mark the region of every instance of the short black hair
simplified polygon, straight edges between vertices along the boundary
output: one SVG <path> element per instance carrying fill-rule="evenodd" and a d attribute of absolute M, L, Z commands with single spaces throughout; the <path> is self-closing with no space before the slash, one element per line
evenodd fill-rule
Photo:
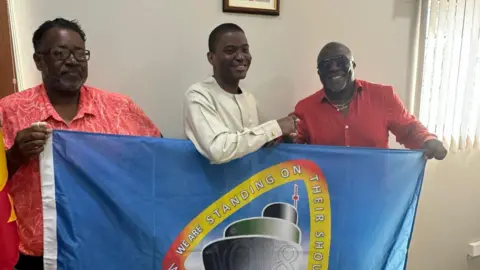
<path fill-rule="evenodd" d="M 215 52 L 215 49 L 217 45 L 219 37 L 224 34 L 228 32 L 240 32 L 244 33 L 243 29 L 237 25 L 233 23 L 225 23 L 218 26 L 210 33 L 208 41 L 209 52 Z"/>
<path fill-rule="evenodd" d="M 66 29 L 74 31 L 78 33 L 83 41 L 86 41 L 86 36 L 84 32 L 79 24 L 76 20 L 67 20 L 63 18 L 55 18 L 57 19 L 47 21 L 42 24 L 34 33 L 32 40 L 34 49 L 36 51 L 38 50 L 42 42 L 43 37 L 47 31 L 53 28 L 57 27 L 62 29 Z"/>
<path fill-rule="evenodd" d="M 326 52 L 333 50 L 340 50 L 344 52 L 347 57 L 351 60 L 353 60 L 353 57 L 352 52 L 347 46 L 342 43 L 338 42 L 329 42 L 322 48 L 318 55 L 317 60 L 317 65 L 321 60 L 323 59 L 321 59 Z"/>

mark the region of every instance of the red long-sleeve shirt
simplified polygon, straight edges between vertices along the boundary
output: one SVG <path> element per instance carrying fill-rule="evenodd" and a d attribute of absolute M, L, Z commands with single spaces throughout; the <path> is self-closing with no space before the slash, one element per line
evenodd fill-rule
<path fill-rule="evenodd" d="M 356 80 L 356 90 L 350 105 L 348 114 L 345 116 L 343 112 L 337 110 L 329 101 L 323 89 L 300 101 L 296 106 L 294 114 L 302 120 L 298 126 L 298 136 L 297 143 L 323 145 L 373 147 L 380 148 L 388 148 L 389 130 L 395 135 L 398 142 L 411 149 L 420 149 L 425 141 L 436 137 L 427 130 L 413 115 L 408 112 L 400 99 L 394 92 L 393 87 Z"/>

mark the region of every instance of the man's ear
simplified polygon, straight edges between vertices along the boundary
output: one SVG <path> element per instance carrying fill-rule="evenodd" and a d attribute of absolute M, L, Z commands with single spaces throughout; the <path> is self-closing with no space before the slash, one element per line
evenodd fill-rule
<path fill-rule="evenodd" d="M 207 53 L 207 58 L 210 64 L 213 66 L 214 62 L 214 53 L 210 52 Z"/>
<path fill-rule="evenodd" d="M 36 65 L 37 69 L 37 70 L 42 71 L 42 67 L 43 59 L 41 55 L 37 53 L 34 53 L 33 55 L 33 59 Z"/>

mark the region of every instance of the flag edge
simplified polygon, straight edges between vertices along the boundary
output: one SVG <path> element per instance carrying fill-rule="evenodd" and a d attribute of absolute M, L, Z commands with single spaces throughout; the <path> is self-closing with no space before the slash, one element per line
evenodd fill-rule
<path fill-rule="evenodd" d="M 40 156 L 40 168 L 41 186 L 42 196 L 43 218 L 44 240 L 44 269 L 53 270 L 57 269 L 57 257 L 58 252 L 57 239 L 57 218 L 56 211 L 55 188 L 55 180 L 53 156 L 53 133 L 46 143 L 43 151 Z"/>

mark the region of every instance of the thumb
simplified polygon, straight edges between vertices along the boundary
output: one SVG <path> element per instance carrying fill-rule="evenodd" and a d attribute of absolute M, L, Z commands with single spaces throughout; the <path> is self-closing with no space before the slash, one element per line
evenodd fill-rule
<path fill-rule="evenodd" d="M 432 149 L 428 149 L 428 148 L 424 150 L 424 156 L 428 159 L 432 159 L 434 156 L 433 150 Z"/>

